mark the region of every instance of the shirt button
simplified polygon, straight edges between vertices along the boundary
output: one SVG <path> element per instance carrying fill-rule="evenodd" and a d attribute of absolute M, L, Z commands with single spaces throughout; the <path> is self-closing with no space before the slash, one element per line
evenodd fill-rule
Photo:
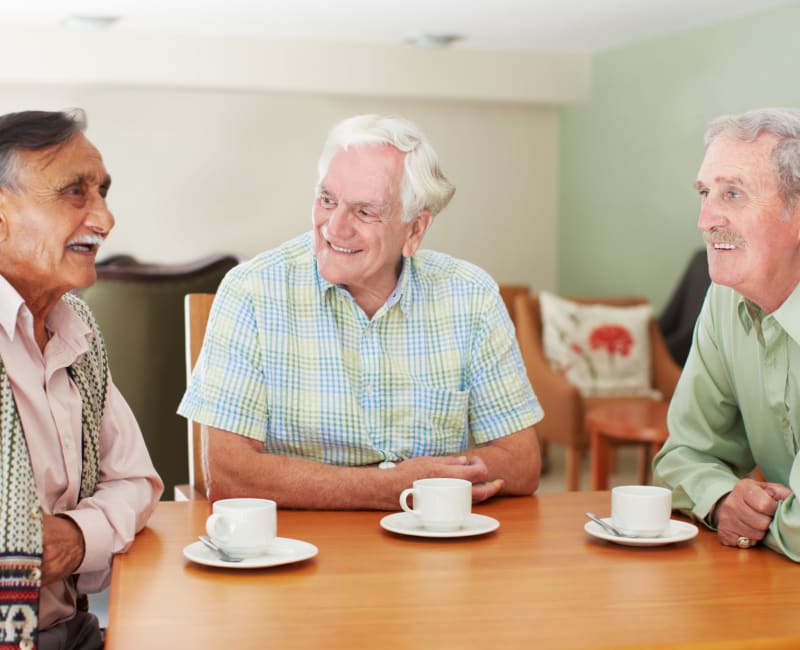
<path fill-rule="evenodd" d="M 34 644 L 32 640 L 25 638 L 27 639 L 22 639 L 19 644 L 20 649 L 23 650 L 31 650 L 34 648 Z"/>
<path fill-rule="evenodd" d="M 31 517 L 35 519 L 40 519 L 42 516 L 42 512 L 40 507 L 38 506 L 33 506 L 31 509 Z"/>
<path fill-rule="evenodd" d="M 790 422 L 788 418 L 784 417 L 781 422 L 781 423 L 784 428 L 788 428 L 790 426 Z"/>
<path fill-rule="evenodd" d="M 38 582 L 41 580 L 42 574 L 40 569 L 38 568 L 34 568 L 29 572 L 29 576 L 32 581 Z"/>

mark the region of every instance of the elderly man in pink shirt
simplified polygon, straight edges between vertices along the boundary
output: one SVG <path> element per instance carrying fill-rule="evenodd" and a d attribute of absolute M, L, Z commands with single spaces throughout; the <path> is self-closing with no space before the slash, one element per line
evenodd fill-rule
<path fill-rule="evenodd" d="M 111 182 L 99 152 L 84 135 L 85 117 L 82 111 L 56 112 L 28 111 L 0 116 L 0 646 L 38 649 L 101 648 L 103 643 L 96 617 L 85 611 L 83 594 L 101 590 L 109 582 L 112 554 L 125 551 L 147 520 L 163 490 L 132 412 L 111 380 L 102 340 L 88 306 L 68 292 L 91 285 L 96 279 L 94 264 L 97 252 L 115 222 L 105 200 Z"/>

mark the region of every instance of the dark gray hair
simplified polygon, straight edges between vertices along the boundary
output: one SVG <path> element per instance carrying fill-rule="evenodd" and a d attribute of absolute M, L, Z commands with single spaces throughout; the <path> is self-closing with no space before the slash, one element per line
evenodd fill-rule
<path fill-rule="evenodd" d="M 19 159 L 18 152 L 26 150 L 39 150 L 64 144 L 76 134 L 85 131 L 87 125 L 85 112 L 81 109 L 72 109 L 68 111 L 27 111 L 11 113 L 0 116 L 0 186 L 17 190 L 18 165 Z"/>
<path fill-rule="evenodd" d="M 766 108 L 753 110 L 739 115 L 723 116 L 716 118 L 709 123 L 705 135 L 705 144 L 706 148 L 719 137 L 723 136 L 746 142 L 752 142 L 763 132 L 771 133 L 780 137 L 771 154 L 779 184 L 779 190 L 785 204 L 787 211 L 791 211 L 800 199 L 800 109 L 788 108 Z"/>
<path fill-rule="evenodd" d="M 321 183 L 327 173 L 328 167 L 337 150 L 360 146 L 388 144 L 407 154 L 404 161 L 404 172 L 401 191 L 401 200 L 403 211 L 403 221 L 412 221 L 422 210 L 429 210 L 434 216 L 448 204 L 455 191 L 455 187 L 446 177 L 440 167 L 437 154 L 427 139 L 413 123 L 399 116 L 387 115 L 365 114 L 346 119 L 334 127 L 329 134 L 318 162 L 317 194 Z"/>

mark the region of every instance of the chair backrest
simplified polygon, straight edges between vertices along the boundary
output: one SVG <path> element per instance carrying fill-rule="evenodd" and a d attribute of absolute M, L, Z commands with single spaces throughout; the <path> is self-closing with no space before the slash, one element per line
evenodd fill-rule
<path fill-rule="evenodd" d="M 680 373 L 680 368 L 676 365 L 667 348 L 654 315 L 649 321 L 649 334 L 651 350 L 651 386 L 663 394 L 665 399 L 670 399 L 677 383 Z M 568 296 L 569 300 L 583 304 L 599 304 L 617 307 L 625 307 L 648 304 L 648 300 L 641 296 L 618 296 L 596 297 Z M 530 316 L 532 330 L 535 334 L 540 350 L 543 330 L 539 296 L 531 296 L 527 306 Z M 515 310 L 523 308 L 524 302 L 515 303 Z"/>
<path fill-rule="evenodd" d="M 682 367 L 685 362 L 691 345 L 694 328 L 711 282 L 708 267 L 706 249 L 702 248 L 693 255 L 669 301 L 658 318 L 658 324 L 668 349 L 677 363 Z"/>
<path fill-rule="evenodd" d="M 215 294 L 204 293 L 187 294 L 185 298 L 186 362 L 186 379 L 188 383 L 200 352 L 204 338 L 207 322 Z M 199 423 L 188 420 L 188 443 L 189 485 L 194 493 L 190 497 L 197 498 L 207 496 L 206 468 L 203 451 L 202 429 Z"/>
<path fill-rule="evenodd" d="M 119 256 L 97 264 L 98 281 L 80 293 L 96 316 L 106 343 L 112 377 L 137 418 L 154 465 L 165 484 L 164 499 L 170 499 L 175 485 L 187 483 L 189 475 L 185 420 L 175 412 L 185 389 L 184 330 L 184 295 L 196 292 L 215 292 L 225 273 L 239 262 L 239 258 L 232 255 L 215 255 L 187 264 L 141 264 L 129 256 Z"/>
<path fill-rule="evenodd" d="M 499 284 L 499 292 L 513 323 L 516 327 L 515 300 L 518 295 L 529 295 L 530 289 L 528 285 L 520 284 Z"/>
<path fill-rule="evenodd" d="M 516 297 L 514 308 L 516 317 L 517 335 L 523 360 L 531 383 L 544 408 L 547 416 L 536 428 L 546 437 L 559 440 L 570 432 L 582 432 L 585 405 L 605 400 L 614 400 L 618 398 L 590 398 L 584 400 L 575 386 L 571 385 L 564 377 L 552 370 L 546 357 L 542 343 L 542 323 L 539 297 L 521 295 Z M 649 326 L 651 353 L 652 386 L 663 394 L 666 400 L 671 397 L 681 371 L 671 358 L 654 317 Z M 615 306 L 630 306 L 647 303 L 645 298 L 634 296 L 617 296 L 613 297 L 568 297 L 573 301 L 585 304 L 603 304 Z M 576 433 L 579 444 L 586 444 L 584 433 Z"/>

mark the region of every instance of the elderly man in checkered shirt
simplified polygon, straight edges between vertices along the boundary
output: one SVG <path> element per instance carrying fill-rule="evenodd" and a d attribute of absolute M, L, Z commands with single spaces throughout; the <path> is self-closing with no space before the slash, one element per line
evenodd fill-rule
<path fill-rule="evenodd" d="M 480 502 L 499 494 L 518 495 L 534 493 L 540 475 L 540 453 L 534 426 L 544 415 L 527 379 L 511 323 L 494 282 L 484 271 L 466 262 L 418 247 L 437 213 L 447 205 L 455 190 L 441 171 L 436 153 L 414 124 L 395 116 L 361 115 L 343 121 L 331 131 L 319 161 L 311 232 L 259 255 L 231 271 L 220 286 L 210 315 L 204 346 L 178 413 L 204 424 L 210 499 L 249 496 L 272 498 L 282 507 L 325 509 L 398 509 L 400 492 L 421 477 L 454 477 L 473 483 L 473 501 Z"/>

